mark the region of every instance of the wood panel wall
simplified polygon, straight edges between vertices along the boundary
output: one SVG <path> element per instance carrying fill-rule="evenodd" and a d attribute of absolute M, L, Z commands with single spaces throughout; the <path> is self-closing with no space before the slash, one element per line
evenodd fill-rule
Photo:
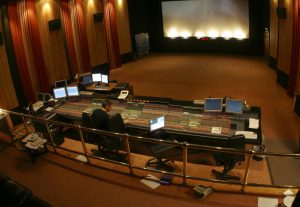
<path fill-rule="evenodd" d="M 36 0 L 36 8 L 39 27 L 40 35 L 42 39 L 42 46 L 43 54 L 48 75 L 50 84 L 54 85 L 54 81 L 64 79 L 69 79 L 69 69 L 68 69 L 66 53 L 64 42 L 64 36 L 62 28 L 60 30 L 52 31 L 50 33 L 48 26 L 48 21 L 55 19 L 61 19 L 60 10 L 60 0 Z"/>
<path fill-rule="evenodd" d="M 117 27 L 119 39 L 120 53 L 120 54 L 124 54 L 132 52 L 131 38 L 129 20 L 128 7 L 127 0 L 116 0 L 114 4 L 115 4 L 116 14 Z"/>
<path fill-rule="evenodd" d="M 18 107 L 19 105 L 15 91 L 8 63 L 7 57 L 4 40 L 3 41 L 3 45 L 0 46 L 0 107 L 2 107 L 9 110 Z M 0 32 L 2 32 L 2 22 L 0 19 Z M 1 15 L 0 13 L 0 17 L 1 19 Z"/>
<path fill-rule="evenodd" d="M 86 26 L 89 48 L 91 65 L 92 67 L 98 65 L 103 64 L 108 62 L 107 49 L 106 40 L 103 21 L 99 22 L 95 22 L 94 19 L 93 15 L 96 13 L 102 13 L 103 15 L 103 10 L 101 2 L 98 0 L 83 0 L 83 9 L 85 16 Z"/>
<path fill-rule="evenodd" d="M 293 26 L 293 0 L 279 0 L 278 2 L 279 6 L 287 8 L 286 9 L 286 11 L 287 17 L 283 19 L 279 18 L 279 38 L 278 42 L 279 46 L 278 53 L 278 63 L 277 68 L 287 74 L 289 74 L 290 70 L 291 62 L 292 42 Z"/>
<path fill-rule="evenodd" d="M 277 9 L 278 1 L 279 0 L 270 0 L 270 41 L 269 56 L 273 58 L 277 59 L 277 55 L 278 39 L 278 19 L 276 9 Z"/>

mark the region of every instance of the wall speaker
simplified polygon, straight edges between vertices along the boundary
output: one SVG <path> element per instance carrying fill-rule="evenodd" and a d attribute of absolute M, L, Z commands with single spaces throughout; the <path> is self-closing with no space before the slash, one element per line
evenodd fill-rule
<path fill-rule="evenodd" d="M 95 13 L 94 15 L 93 13 L 94 22 L 99 22 L 103 21 L 103 14 L 101 13 Z"/>
<path fill-rule="evenodd" d="M 1 31 L 0 33 L 0 46 L 4 45 L 3 44 L 3 36 Z"/>
<path fill-rule="evenodd" d="M 283 19 L 287 17 L 286 10 L 286 8 L 282 7 L 277 7 L 277 17 Z"/>
<path fill-rule="evenodd" d="M 61 20 L 59 19 L 56 19 L 48 21 L 49 30 L 50 32 L 52 31 L 56 31 L 61 29 Z"/>

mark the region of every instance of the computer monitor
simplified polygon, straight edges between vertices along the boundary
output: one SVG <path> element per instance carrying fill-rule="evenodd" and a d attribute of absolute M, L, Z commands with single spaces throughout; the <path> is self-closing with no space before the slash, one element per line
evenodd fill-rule
<path fill-rule="evenodd" d="M 97 83 L 101 82 L 102 79 L 100 78 L 102 78 L 101 73 L 94 73 L 96 74 L 92 74 L 92 79 L 94 83 L 97 82 Z"/>
<path fill-rule="evenodd" d="M 86 84 L 92 83 L 93 81 L 92 76 L 91 75 L 87 75 L 82 77 L 82 82 Z"/>
<path fill-rule="evenodd" d="M 226 99 L 226 107 L 225 111 L 228 113 L 236 113 L 240 114 L 243 113 L 244 107 L 244 102 L 240 100 L 228 99 Z"/>
<path fill-rule="evenodd" d="M 109 83 L 108 75 L 102 74 L 101 79 L 102 79 L 102 83 L 107 84 Z"/>
<path fill-rule="evenodd" d="M 54 88 L 53 90 L 55 100 L 56 99 L 65 99 L 67 96 L 65 87 L 60 87 L 62 88 Z"/>
<path fill-rule="evenodd" d="M 68 86 L 67 89 L 67 93 L 68 97 L 74 97 L 79 96 L 79 91 L 77 86 Z"/>
<path fill-rule="evenodd" d="M 222 107 L 223 99 L 221 98 L 206 98 L 205 100 L 204 107 L 204 111 L 207 112 L 222 112 Z"/>
<path fill-rule="evenodd" d="M 58 88 L 67 87 L 67 80 L 58 80 L 60 81 L 55 81 L 55 88 Z"/>
<path fill-rule="evenodd" d="M 152 132 L 160 129 L 164 127 L 165 125 L 165 117 L 163 116 L 161 117 L 160 117 L 150 120 L 150 132 Z"/>

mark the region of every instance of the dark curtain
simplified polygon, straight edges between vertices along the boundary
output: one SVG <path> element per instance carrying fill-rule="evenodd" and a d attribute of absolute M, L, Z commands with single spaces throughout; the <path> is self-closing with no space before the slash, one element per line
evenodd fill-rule
<path fill-rule="evenodd" d="M 21 79 L 20 76 L 16 62 L 16 58 L 12 42 L 12 39 L 9 24 L 8 12 L 7 3 L 2 3 L 1 6 L 1 12 L 3 31 L 3 37 L 5 44 L 6 53 L 7 53 L 8 62 L 11 74 L 13 81 L 13 83 L 17 97 L 20 106 L 26 106 L 27 104 L 24 94 L 24 91 L 21 84 L 19 84 Z"/>
<path fill-rule="evenodd" d="M 18 15 L 17 6 L 17 2 L 9 2 L 8 5 L 8 10 L 9 22 L 11 34 L 14 50 L 16 57 L 16 61 L 20 78 L 21 83 L 27 102 L 33 102 L 36 100 L 33 89 L 31 83 L 25 53 L 25 51 L 22 38 L 21 28 Z"/>
<path fill-rule="evenodd" d="M 73 40 L 73 35 L 72 26 L 71 17 L 68 0 L 62 0 L 61 3 L 61 13 L 63 21 L 64 30 L 66 43 L 67 47 L 69 60 L 71 72 L 72 77 L 73 76 L 77 73 L 79 73 L 79 68 L 76 58 L 75 48 Z"/>
<path fill-rule="evenodd" d="M 28 27 L 29 35 L 31 42 L 33 53 L 34 63 L 36 71 L 37 76 L 40 81 L 39 80 L 39 85 L 41 92 L 49 92 L 50 90 L 50 86 L 43 55 L 41 41 L 38 24 L 35 6 L 35 0 L 26 0 L 26 6 L 28 22 Z"/>
<path fill-rule="evenodd" d="M 89 52 L 87 35 L 86 26 L 83 10 L 83 5 L 82 0 L 75 0 L 76 18 L 78 32 L 80 48 L 81 50 L 81 58 L 83 70 L 85 72 L 89 72 L 91 69 L 90 55 Z"/>
<path fill-rule="evenodd" d="M 299 18 L 299 0 L 294 0 L 293 3 L 293 28 L 292 47 L 291 66 L 290 71 L 288 89 L 288 94 L 290 97 L 294 97 L 294 95 L 296 87 L 298 72 L 299 51 L 300 38 L 299 35 L 300 35 L 299 30 L 300 25 L 298 24 L 300 23 Z"/>
<path fill-rule="evenodd" d="M 121 66 L 121 59 L 119 45 L 117 27 L 115 11 L 114 4 L 114 0 L 104 0 L 102 1 L 103 5 L 104 21 L 106 38 L 107 42 L 107 48 L 110 66 L 111 69 L 117 68 Z"/>

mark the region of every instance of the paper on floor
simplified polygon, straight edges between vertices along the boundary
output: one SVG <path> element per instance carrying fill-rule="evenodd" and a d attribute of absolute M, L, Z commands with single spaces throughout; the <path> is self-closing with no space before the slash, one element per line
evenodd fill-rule
<path fill-rule="evenodd" d="M 87 162 L 87 158 L 86 157 L 82 155 L 78 155 L 75 159 L 76 159 L 82 162 Z"/>
<path fill-rule="evenodd" d="M 142 183 L 146 185 L 152 189 L 155 189 L 160 186 L 159 179 L 154 176 L 150 174 L 149 173 L 146 177 L 141 180 Z"/>
<path fill-rule="evenodd" d="M 257 139 L 257 134 L 253 132 L 249 131 L 237 131 L 236 130 L 235 135 L 244 135 L 246 139 Z"/>
<path fill-rule="evenodd" d="M 249 128 L 254 129 L 258 129 L 259 127 L 259 119 L 250 118 L 249 121 Z"/>
<path fill-rule="evenodd" d="M 268 198 L 262 197 L 258 197 L 258 207 L 278 207 L 278 199 L 274 198 Z"/>

